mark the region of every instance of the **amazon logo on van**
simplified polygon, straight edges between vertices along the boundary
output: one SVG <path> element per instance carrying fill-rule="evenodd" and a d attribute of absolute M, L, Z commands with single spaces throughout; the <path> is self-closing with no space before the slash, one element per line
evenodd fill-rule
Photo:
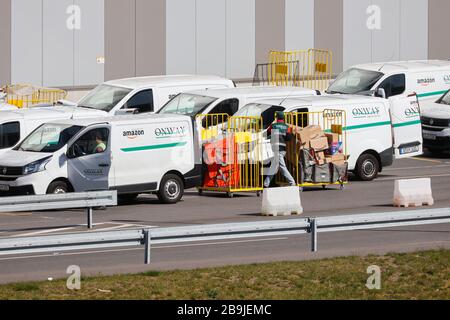
<path fill-rule="evenodd" d="M 380 113 L 380 107 L 362 107 L 360 108 L 354 108 L 352 111 L 353 116 L 357 118 L 368 117 L 378 116 Z"/>
<path fill-rule="evenodd" d="M 126 130 L 128 131 L 123 131 L 123 137 L 127 137 L 129 139 L 135 139 L 139 136 L 141 136 L 145 135 L 145 131 L 143 130 Z"/>
<path fill-rule="evenodd" d="M 427 86 L 436 82 L 435 78 L 426 78 L 422 79 L 418 79 L 417 82 L 418 84 L 423 86 Z"/>
<path fill-rule="evenodd" d="M 165 137 L 180 136 L 184 136 L 186 133 L 186 128 L 184 127 L 166 127 L 164 128 L 157 128 L 155 129 L 155 133 L 156 137 Z"/>

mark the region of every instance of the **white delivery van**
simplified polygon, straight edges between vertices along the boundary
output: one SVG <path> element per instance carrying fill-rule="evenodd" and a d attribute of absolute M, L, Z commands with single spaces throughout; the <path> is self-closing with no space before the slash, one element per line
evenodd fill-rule
<path fill-rule="evenodd" d="M 436 99 L 444 93 L 450 88 L 450 61 L 438 60 L 421 60 L 417 61 L 405 61 L 363 64 L 352 67 L 340 74 L 331 84 L 326 92 L 330 94 L 367 94 L 371 92 L 380 97 L 384 95 L 387 98 L 394 96 L 405 96 L 416 93 L 419 100 Z"/>
<path fill-rule="evenodd" d="M 434 102 L 425 103 L 421 104 L 421 116 L 423 131 L 424 147 L 428 149 L 431 153 L 439 154 L 445 151 L 450 151 L 450 91 L 447 91 L 444 95 Z"/>
<path fill-rule="evenodd" d="M 236 113 L 236 116 L 262 116 L 264 129 L 268 128 L 273 121 L 276 111 L 293 112 L 322 112 L 329 109 L 345 111 L 346 117 L 346 149 L 349 156 L 349 170 L 354 172 L 361 180 L 368 181 L 375 179 L 384 167 L 392 165 L 394 159 L 417 156 L 423 153 L 421 127 L 418 103 L 416 95 L 386 99 L 372 97 L 352 95 L 334 95 L 330 96 L 314 96 L 294 99 L 280 100 L 262 100 L 246 106 Z M 319 119 L 319 124 L 324 122 Z"/>
<path fill-rule="evenodd" d="M 266 87 L 246 87 L 219 89 L 208 89 L 182 93 L 178 95 L 170 101 L 157 112 L 160 114 L 180 114 L 187 115 L 194 117 L 200 114 L 226 114 L 230 116 L 234 115 L 240 108 L 252 102 L 263 99 L 276 99 L 291 98 L 309 96 L 320 94 L 320 92 L 316 90 L 297 87 L 281 87 L 268 86 Z"/>
<path fill-rule="evenodd" d="M 120 116 L 102 119 L 66 120 L 43 124 L 27 137 L 15 148 L 0 156 L 0 195 L 41 194 L 103 190 L 117 190 L 120 197 L 131 200 L 141 193 L 156 193 L 163 203 L 174 203 L 180 200 L 185 188 L 196 186 L 201 180 L 201 170 L 194 163 L 193 131 L 191 119 L 187 116 L 175 115 L 156 115 L 151 117 L 145 116 Z"/>
<path fill-rule="evenodd" d="M 105 82 L 97 87 L 89 93 L 77 103 L 78 107 L 102 111 L 106 114 L 111 115 L 126 113 L 145 113 L 156 112 L 167 102 L 178 94 L 182 92 L 211 88 L 226 88 L 235 87 L 235 84 L 230 80 L 215 76 L 185 75 L 170 75 L 168 76 L 160 76 L 142 77 L 116 80 Z"/>
<path fill-rule="evenodd" d="M 60 105 L 52 108 L 40 106 L 24 109 L 10 108 L 0 109 L 0 154 L 13 146 L 41 124 L 55 120 L 103 117 L 131 113 L 150 113 L 159 108 L 171 98 L 181 92 L 209 88 L 223 88 L 234 87 L 234 83 L 230 80 L 214 76 L 159 76 L 124 79 L 106 82 L 92 91 L 77 104 L 70 104 Z"/>

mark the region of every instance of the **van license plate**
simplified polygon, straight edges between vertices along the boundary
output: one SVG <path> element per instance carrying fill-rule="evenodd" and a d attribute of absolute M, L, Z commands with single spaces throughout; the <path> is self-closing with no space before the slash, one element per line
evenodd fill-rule
<path fill-rule="evenodd" d="M 421 149 L 420 148 L 419 146 L 415 146 L 413 147 L 401 148 L 400 151 L 400 155 L 403 155 L 417 152 Z"/>
<path fill-rule="evenodd" d="M 10 189 L 9 185 L 0 185 L 0 191 L 9 191 Z"/>
<path fill-rule="evenodd" d="M 436 140 L 436 135 L 429 133 L 423 133 L 423 138 L 427 140 Z"/>

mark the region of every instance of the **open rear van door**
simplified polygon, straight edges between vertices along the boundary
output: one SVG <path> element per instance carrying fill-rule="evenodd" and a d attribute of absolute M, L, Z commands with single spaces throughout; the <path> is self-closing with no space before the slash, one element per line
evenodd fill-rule
<path fill-rule="evenodd" d="M 423 154 L 423 145 L 422 130 L 420 116 L 420 109 L 418 99 L 416 94 L 405 97 L 399 96 L 389 98 L 391 119 L 393 136 L 393 145 L 396 159 L 418 156 Z"/>

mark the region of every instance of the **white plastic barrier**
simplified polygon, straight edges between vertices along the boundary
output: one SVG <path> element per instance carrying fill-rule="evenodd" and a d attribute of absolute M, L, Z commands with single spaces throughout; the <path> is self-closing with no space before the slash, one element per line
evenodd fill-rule
<path fill-rule="evenodd" d="M 264 189 L 262 203 L 262 215 L 267 216 L 287 216 L 295 214 L 299 215 L 303 213 L 303 208 L 301 202 L 300 191 L 298 187 L 285 187 L 281 188 L 272 188 Z"/>
<path fill-rule="evenodd" d="M 395 207 L 417 207 L 425 205 L 431 206 L 435 203 L 432 195 L 431 182 L 431 178 L 425 178 L 423 179 L 399 180 L 395 181 L 394 198 L 393 202 Z"/>

